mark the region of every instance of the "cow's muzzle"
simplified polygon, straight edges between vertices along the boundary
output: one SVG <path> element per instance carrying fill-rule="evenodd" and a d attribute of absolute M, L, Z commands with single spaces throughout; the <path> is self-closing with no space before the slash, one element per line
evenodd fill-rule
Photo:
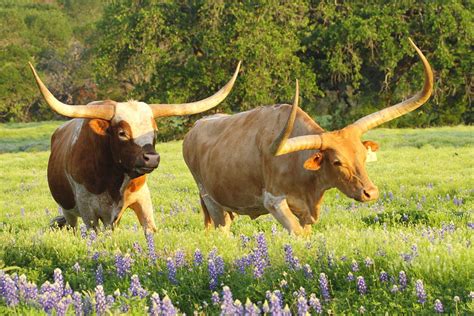
<path fill-rule="evenodd" d="M 360 193 L 360 200 L 361 202 L 365 202 L 372 201 L 378 199 L 379 195 L 379 191 L 377 187 L 375 186 L 370 186 L 363 188 Z"/>

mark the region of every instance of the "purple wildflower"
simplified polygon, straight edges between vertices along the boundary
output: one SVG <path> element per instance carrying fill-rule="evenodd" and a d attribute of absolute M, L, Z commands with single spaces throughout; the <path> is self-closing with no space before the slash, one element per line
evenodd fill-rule
<path fill-rule="evenodd" d="M 80 226 L 80 232 L 81 238 L 86 239 L 87 237 L 87 229 L 86 225 L 82 224 Z"/>
<path fill-rule="evenodd" d="M 99 285 L 103 285 L 104 281 L 103 274 L 103 268 L 101 264 L 99 264 L 96 270 L 95 276 L 96 280 L 96 284 Z"/>
<path fill-rule="evenodd" d="M 2 290 L 7 306 L 13 307 L 17 305 L 19 302 L 17 287 L 14 280 L 8 275 L 6 273 L 3 279 L 3 290 Z"/>
<path fill-rule="evenodd" d="M 63 296 L 69 296 L 73 294 L 73 292 L 69 284 L 69 282 L 66 282 L 66 286 L 64 287 Z"/>
<path fill-rule="evenodd" d="M 255 316 L 260 315 L 260 309 L 253 303 L 251 301 L 248 297 L 245 304 L 245 315 L 248 316 Z"/>
<path fill-rule="evenodd" d="M 81 271 L 81 267 L 79 263 L 77 262 L 73 265 L 73 269 L 76 273 L 80 273 Z"/>
<path fill-rule="evenodd" d="M 306 298 L 302 296 L 299 296 L 297 302 L 297 315 L 301 316 L 305 316 L 307 314 L 308 310 L 308 306 Z"/>
<path fill-rule="evenodd" d="M 229 287 L 224 285 L 222 293 L 222 301 L 221 310 L 224 315 L 233 315 L 235 310 L 234 307 L 232 293 Z"/>
<path fill-rule="evenodd" d="M 176 267 L 174 261 L 173 262 L 172 258 L 168 257 L 166 261 L 168 273 L 168 277 L 169 281 L 173 284 L 177 284 L 176 272 Z"/>
<path fill-rule="evenodd" d="M 186 264 L 185 258 L 185 254 L 183 250 L 177 250 L 175 254 L 175 264 L 177 268 L 184 267 Z"/>
<path fill-rule="evenodd" d="M 298 258 L 293 256 L 293 250 L 291 245 L 287 244 L 284 247 L 285 256 L 285 260 L 290 268 L 290 269 L 295 270 L 299 270 L 301 267 Z"/>
<path fill-rule="evenodd" d="M 265 315 L 266 314 L 270 312 L 270 307 L 267 300 L 265 300 L 264 304 L 262 306 L 262 311 Z"/>
<path fill-rule="evenodd" d="M 214 291 L 211 296 L 211 301 L 213 304 L 214 305 L 219 305 L 220 301 L 220 299 L 219 294 L 215 291 Z"/>
<path fill-rule="evenodd" d="M 71 297 L 69 296 L 65 297 L 62 297 L 61 299 L 56 306 L 56 315 L 59 316 L 65 316 L 68 308 L 72 301 Z"/>
<path fill-rule="evenodd" d="M 280 286 L 282 289 L 286 289 L 288 287 L 288 283 L 287 281 L 283 279 L 283 280 L 280 281 Z"/>
<path fill-rule="evenodd" d="M 106 298 L 107 308 L 109 308 L 110 309 L 113 305 L 115 301 L 115 297 L 114 299 L 113 295 L 107 295 Z"/>
<path fill-rule="evenodd" d="M 98 261 L 100 254 L 100 253 L 96 251 L 92 256 L 92 260 L 94 261 Z"/>
<path fill-rule="evenodd" d="M 54 280 L 55 285 L 56 284 L 59 296 L 62 296 L 63 294 L 64 284 L 64 280 L 61 269 L 57 268 L 55 269 L 54 270 L 53 276 Z"/>
<path fill-rule="evenodd" d="M 353 259 L 351 265 L 351 269 L 354 273 L 355 272 L 359 271 L 359 266 L 356 260 Z"/>
<path fill-rule="evenodd" d="M 146 237 L 148 249 L 148 254 L 150 262 L 154 265 L 155 263 L 156 265 L 157 256 L 155 250 L 155 244 L 154 240 L 153 235 L 152 233 L 146 233 Z"/>
<path fill-rule="evenodd" d="M 419 303 L 424 304 L 426 301 L 426 294 L 422 280 L 418 279 L 415 284 L 415 287 Z"/>
<path fill-rule="evenodd" d="M 203 256 L 201 251 L 199 250 L 201 249 L 196 249 L 194 253 L 194 265 L 197 266 L 198 266 L 202 265 L 203 261 Z"/>
<path fill-rule="evenodd" d="M 357 277 L 357 286 L 358 292 L 362 295 L 366 294 L 367 290 L 367 287 L 364 278 L 362 276 L 358 276 L 360 277 Z"/>
<path fill-rule="evenodd" d="M 245 269 L 252 264 L 252 255 L 245 255 L 241 258 L 236 259 L 234 263 L 235 267 L 239 270 L 239 272 L 243 274 L 245 273 Z"/>
<path fill-rule="evenodd" d="M 348 272 L 347 276 L 346 278 L 348 282 L 349 280 L 349 282 L 354 280 L 355 278 L 352 272 Z"/>
<path fill-rule="evenodd" d="M 242 248 L 246 248 L 246 247 L 250 241 L 251 240 L 250 237 L 247 236 L 243 234 L 241 234 L 240 237 Z"/>
<path fill-rule="evenodd" d="M 400 290 L 404 291 L 403 290 L 407 287 L 407 277 L 405 272 L 404 271 L 400 271 L 399 274 L 399 280 Z"/>
<path fill-rule="evenodd" d="M 276 235 L 278 231 L 277 232 L 277 227 L 274 223 L 271 228 L 272 237 L 273 236 L 275 236 Z"/>
<path fill-rule="evenodd" d="M 388 277 L 389 279 L 388 273 L 382 270 L 380 273 L 379 278 L 380 282 L 388 282 Z"/>
<path fill-rule="evenodd" d="M 102 285 L 97 285 L 95 291 L 95 308 L 97 315 L 104 315 L 107 307 L 105 294 Z"/>
<path fill-rule="evenodd" d="M 242 315 L 243 316 L 244 314 L 244 308 L 240 300 L 236 299 L 234 302 L 234 315 L 238 315 L 238 316 Z"/>
<path fill-rule="evenodd" d="M 327 277 L 325 274 L 326 273 L 321 273 L 319 279 L 319 286 L 321 293 L 322 298 L 327 301 L 330 300 L 329 287 L 329 285 Z"/>
<path fill-rule="evenodd" d="M 474 222 L 468 222 L 467 225 L 468 228 L 473 229 L 474 229 Z"/>
<path fill-rule="evenodd" d="M 74 292 L 72 296 L 73 304 L 76 316 L 82 316 L 83 314 L 83 310 L 82 297 L 80 293 L 78 292 Z"/>
<path fill-rule="evenodd" d="M 217 288 L 218 282 L 218 275 L 214 260 L 210 259 L 209 258 L 208 263 L 209 281 L 209 286 L 211 290 L 213 290 Z"/>
<path fill-rule="evenodd" d="M 370 257 L 366 257 L 365 262 L 364 260 L 366 267 L 369 267 L 373 265 L 374 263 L 374 262 Z"/>
<path fill-rule="evenodd" d="M 149 308 L 149 312 L 150 316 L 159 316 L 161 309 L 161 301 L 159 296 L 155 291 L 151 296 L 151 305 Z"/>
<path fill-rule="evenodd" d="M 359 312 L 360 314 L 364 314 L 366 311 L 365 307 L 364 306 L 360 306 L 359 308 Z"/>
<path fill-rule="evenodd" d="M 123 256 L 120 254 L 116 254 L 115 257 L 115 265 L 117 274 L 120 278 L 124 278 L 126 274 L 130 273 L 131 269 L 132 261 L 131 257 L 129 253 L 128 253 Z"/>
<path fill-rule="evenodd" d="M 394 293 L 394 294 L 398 292 L 399 290 L 398 286 L 397 285 L 393 285 L 390 291 L 392 292 L 390 293 Z"/>
<path fill-rule="evenodd" d="M 434 310 L 438 313 L 442 313 L 444 312 L 444 308 L 442 302 L 438 299 L 436 299 L 435 302 L 434 306 Z"/>
<path fill-rule="evenodd" d="M 313 278 L 313 272 L 309 264 L 304 264 L 303 266 L 303 270 L 305 277 L 309 279 Z"/>
<path fill-rule="evenodd" d="M 322 314 L 322 307 L 321 303 L 314 293 L 313 292 L 310 296 L 309 302 L 309 306 L 314 310 L 316 314 Z"/>
<path fill-rule="evenodd" d="M 148 293 L 147 292 L 144 288 L 142 288 L 139 278 L 135 273 L 133 276 L 132 274 L 129 291 L 131 296 L 137 296 L 141 298 L 142 298 L 146 297 Z"/>
<path fill-rule="evenodd" d="M 269 299 L 270 305 L 270 311 L 272 314 L 273 315 L 280 315 L 282 311 L 282 302 L 281 297 L 274 292 L 274 293 L 271 294 Z"/>

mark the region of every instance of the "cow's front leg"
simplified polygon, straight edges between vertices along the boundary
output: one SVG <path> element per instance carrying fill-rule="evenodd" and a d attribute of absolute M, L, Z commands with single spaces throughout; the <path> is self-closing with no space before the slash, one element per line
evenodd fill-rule
<path fill-rule="evenodd" d="M 285 196 L 274 196 L 266 191 L 264 194 L 264 205 L 267 210 L 288 230 L 290 234 L 300 235 L 304 233 L 304 231 L 300 224 L 298 219 L 293 213 L 289 207 Z"/>
<path fill-rule="evenodd" d="M 153 216 L 154 212 L 149 190 L 147 184 L 142 186 L 139 191 L 137 191 L 132 194 L 133 198 L 132 203 L 128 205 L 131 209 L 133 209 L 141 225 L 146 232 L 156 232 L 157 229 L 155 223 Z"/>

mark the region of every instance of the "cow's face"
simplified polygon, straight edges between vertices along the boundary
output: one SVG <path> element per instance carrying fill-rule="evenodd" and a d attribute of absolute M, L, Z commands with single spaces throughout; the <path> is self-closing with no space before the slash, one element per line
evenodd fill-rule
<path fill-rule="evenodd" d="M 160 159 L 159 154 L 155 151 L 156 133 L 157 128 L 151 108 L 143 102 L 131 101 L 124 103 L 116 103 L 115 110 L 115 114 L 111 121 L 107 121 L 95 119 L 90 122 L 91 127 L 96 131 L 104 130 L 105 126 L 106 133 L 110 139 L 110 145 L 114 163 L 123 168 L 130 177 L 134 178 L 153 171 L 159 165 Z M 101 128 L 97 128 L 98 123 L 104 126 Z"/>
<path fill-rule="evenodd" d="M 324 133 L 322 140 L 323 146 L 320 151 L 313 155 L 305 162 L 304 167 L 309 170 L 319 170 L 324 173 L 329 185 L 337 188 L 349 197 L 362 202 L 377 200 L 379 193 L 378 189 L 371 181 L 368 176 L 365 166 L 368 148 L 370 147 L 372 151 L 376 151 L 379 147 L 376 143 L 369 141 L 361 142 L 357 134 L 352 134 L 350 130 L 343 129 L 339 131 Z"/>

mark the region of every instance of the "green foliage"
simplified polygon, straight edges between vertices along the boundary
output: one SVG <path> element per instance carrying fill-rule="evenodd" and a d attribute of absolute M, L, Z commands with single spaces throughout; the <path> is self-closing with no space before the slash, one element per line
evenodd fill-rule
<path fill-rule="evenodd" d="M 472 70 L 474 66 L 472 48 L 474 33 L 472 2 L 459 0 L 447 1 L 320 1 L 308 0 L 286 1 L 265 1 L 255 0 L 235 1 L 209 0 L 187 1 L 132 0 L 110 1 L 85 0 L 21 1 L 0 0 L 0 121 L 24 121 L 50 119 L 55 116 L 40 99 L 26 64 L 30 60 L 35 63 L 48 86 L 60 100 L 78 105 L 99 99 L 125 100 L 133 98 L 149 102 L 177 103 L 201 99 L 213 93 L 228 80 L 239 60 L 243 61 L 242 71 L 231 95 L 214 111 L 238 112 L 259 106 L 292 101 L 296 79 L 300 80 L 303 109 L 315 116 L 324 128 L 339 128 L 362 116 L 405 99 L 420 89 L 423 78 L 422 67 L 416 54 L 406 38 L 411 37 L 424 52 L 436 72 L 434 96 L 420 109 L 387 124 L 392 127 L 472 124 L 474 117 L 472 102 Z M 163 125 L 163 139 L 177 138 L 184 134 L 198 116 L 187 118 L 169 119 L 170 125 Z"/>
<path fill-rule="evenodd" d="M 54 268 L 59 267 L 74 290 L 84 293 L 93 292 L 95 285 L 95 271 L 99 263 L 104 267 L 105 291 L 111 295 L 116 288 L 127 294 L 131 274 L 138 274 L 143 286 L 161 295 L 165 293 L 188 315 L 201 306 L 205 314 L 217 314 L 219 308 L 210 304 L 209 275 L 207 268 L 207 254 L 215 247 L 225 261 L 225 273 L 219 279 L 219 292 L 223 283 L 231 288 L 235 299 L 245 302 L 247 297 L 255 302 L 264 301 L 266 291 L 281 290 L 286 301 L 295 313 L 293 293 L 302 287 L 321 298 L 317 278 L 322 271 L 328 276 L 332 301 L 322 302 L 325 313 L 329 308 L 336 314 L 356 314 L 362 304 L 369 314 L 414 314 L 433 315 L 433 301 L 440 298 L 447 314 L 470 314 L 474 311 L 469 293 L 474 289 L 472 232 L 474 197 L 472 193 L 474 178 L 467 176 L 474 173 L 473 127 L 445 127 L 425 129 L 375 129 L 366 138 L 379 142 L 378 161 L 367 165 L 370 177 L 380 189 L 381 197 L 377 202 L 366 204 L 355 202 L 336 190 L 331 190 L 325 195 L 320 222 L 312 226 L 312 235 L 308 237 L 289 236 L 269 214 L 252 221 L 246 216 L 237 217 L 232 227 L 232 235 L 226 235 L 219 231 L 204 232 L 197 188 L 181 156 L 181 142 L 156 144 L 163 161 L 158 170 L 150 174 L 148 182 L 153 200 L 158 231 L 154 237 L 158 260 L 157 265 L 151 265 L 146 256 L 147 248 L 143 232 L 133 228 L 138 223 L 133 211 L 127 211 L 118 230 L 100 232 L 95 243 L 82 239 L 79 232 L 65 231 L 52 231 L 47 228 L 50 219 L 57 215 L 57 206 L 49 192 L 46 177 L 48 152 L 19 152 L 15 150 L 0 155 L 0 267 L 19 267 L 9 273 L 26 274 L 29 280 L 41 283 L 52 278 Z M 254 239 L 246 246 L 241 245 L 241 234 L 251 237 L 262 230 L 267 240 L 271 265 L 260 280 L 255 280 L 249 267 L 243 275 L 235 268 L 234 260 L 248 253 L 256 246 Z M 21 148 L 26 140 L 42 138 L 58 123 L 0 124 L 0 139 L 9 138 L 12 147 Z M 301 270 L 290 270 L 284 259 L 283 246 L 290 243 L 301 264 L 309 264 L 315 276 L 308 279 Z M 188 266 L 177 270 L 178 284 L 172 284 L 167 277 L 166 258 L 173 257 L 178 250 L 184 251 Z M 390 292 L 392 283 L 380 283 L 379 273 L 383 270 L 396 279 L 400 270 L 404 270 L 408 277 L 408 289 L 394 294 Z M 134 260 L 130 273 L 122 280 L 115 272 L 114 254 L 129 252 Z M 367 296 L 358 295 L 354 282 L 345 280 L 353 259 L 359 263 L 359 271 L 354 276 L 364 275 L 368 290 Z M 425 304 L 418 304 L 414 290 L 414 281 L 422 279 L 428 296 Z M 192 266 L 193 253 L 197 247 L 204 253 L 204 266 Z M 143 314 L 145 301 L 130 301 L 131 314 Z M 32 305 L 22 305 L 15 310 L 20 314 L 35 314 L 38 310 Z M 0 313 L 9 314 L 15 312 L 0 301 Z M 366 267 L 364 263 L 366 257 L 373 258 L 374 266 Z M 144 249 L 143 255 L 134 250 L 134 241 Z M 77 261 L 83 270 L 75 272 L 73 266 Z M 288 288 L 280 287 L 280 280 L 288 281 Z M 334 261 L 332 268 L 328 264 L 329 255 Z M 455 295 L 461 297 L 458 304 L 452 299 Z M 97 260 L 91 258 L 96 251 L 100 254 Z M 454 197 L 462 200 L 460 205 L 455 204 Z M 270 233 L 275 224 L 276 234 Z"/>

